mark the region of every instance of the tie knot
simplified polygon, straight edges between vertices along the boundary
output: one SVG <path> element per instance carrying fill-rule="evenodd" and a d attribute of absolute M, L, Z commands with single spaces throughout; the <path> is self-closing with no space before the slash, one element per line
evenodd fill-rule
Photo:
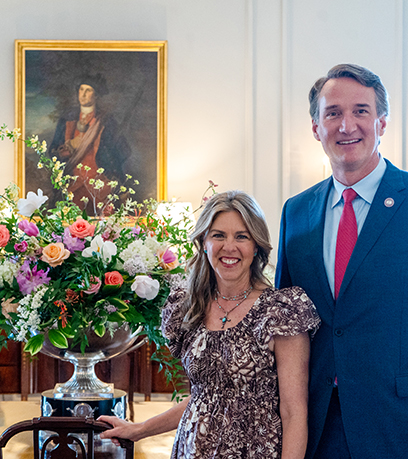
<path fill-rule="evenodd" d="M 348 188 L 343 191 L 343 198 L 345 203 L 351 203 L 358 195 L 352 188 Z"/>

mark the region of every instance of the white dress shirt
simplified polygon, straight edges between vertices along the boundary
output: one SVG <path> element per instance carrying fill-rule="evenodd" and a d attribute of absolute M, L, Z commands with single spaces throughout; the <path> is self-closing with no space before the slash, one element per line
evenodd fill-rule
<path fill-rule="evenodd" d="M 343 210 L 344 204 L 342 196 L 344 189 L 349 188 L 353 188 L 358 195 L 352 202 L 353 208 L 356 216 L 358 232 L 359 235 L 362 228 L 373 200 L 386 169 L 386 162 L 380 154 L 380 160 L 376 168 L 368 175 L 351 187 L 347 187 L 339 182 L 333 177 L 333 185 L 329 193 L 326 209 L 324 229 L 323 252 L 323 256 L 326 272 L 333 297 L 334 297 L 334 291 L 335 277 L 334 273 L 335 267 L 335 258 L 337 235 L 340 218 Z"/>

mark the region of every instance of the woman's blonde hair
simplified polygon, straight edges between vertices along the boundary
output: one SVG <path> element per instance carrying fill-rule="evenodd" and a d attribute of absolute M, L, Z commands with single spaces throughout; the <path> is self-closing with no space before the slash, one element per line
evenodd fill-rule
<path fill-rule="evenodd" d="M 213 195 L 207 202 L 197 222 L 191 237 L 195 247 L 196 251 L 188 266 L 189 273 L 187 299 L 183 306 L 184 318 L 184 327 L 193 328 L 203 321 L 207 307 L 214 298 L 216 287 L 216 278 L 213 270 L 204 251 L 204 241 L 215 219 L 220 213 L 235 211 L 239 213 L 248 231 L 256 244 L 256 254 L 250 267 L 250 281 L 253 286 L 259 283 L 270 285 L 270 281 L 264 276 L 263 271 L 268 264 L 270 251 L 272 250 L 268 228 L 264 214 L 255 199 L 243 191 L 228 191 Z"/>

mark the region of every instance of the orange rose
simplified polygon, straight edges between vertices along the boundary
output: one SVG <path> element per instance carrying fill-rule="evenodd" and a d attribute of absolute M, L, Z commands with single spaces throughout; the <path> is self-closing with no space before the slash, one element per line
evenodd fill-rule
<path fill-rule="evenodd" d="M 93 236 L 95 231 L 95 225 L 90 224 L 88 221 L 81 218 L 79 218 L 71 225 L 69 227 L 70 232 L 73 237 L 81 238 L 82 239 L 88 236 Z"/>
<path fill-rule="evenodd" d="M 5 225 L 0 225 L 0 247 L 5 247 L 7 244 L 10 238 L 10 234 L 9 231 Z"/>
<path fill-rule="evenodd" d="M 121 286 L 123 284 L 124 280 L 121 274 L 117 271 L 112 271 L 114 272 L 109 272 L 105 273 L 105 284 L 108 285 L 119 285 Z"/>
<path fill-rule="evenodd" d="M 47 263 L 52 267 L 55 267 L 62 264 L 64 260 L 70 256 L 70 252 L 65 248 L 63 243 L 51 243 L 43 249 L 41 259 Z"/>

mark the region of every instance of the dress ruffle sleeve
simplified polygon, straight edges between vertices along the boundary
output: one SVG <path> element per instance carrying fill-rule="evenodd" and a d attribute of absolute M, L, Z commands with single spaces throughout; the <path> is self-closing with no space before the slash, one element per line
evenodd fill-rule
<path fill-rule="evenodd" d="M 309 331 L 312 338 L 319 327 L 321 322 L 314 305 L 303 289 L 299 287 L 291 287 L 279 290 L 275 289 L 267 289 L 260 298 L 261 303 L 259 309 L 259 319 L 256 326 L 258 337 L 264 346 L 270 342 L 274 335 L 289 336 L 294 336 Z"/>
<path fill-rule="evenodd" d="M 178 288 L 171 291 L 162 310 L 162 320 L 161 329 L 163 334 L 169 341 L 168 346 L 173 356 L 179 358 L 181 354 L 185 331 L 181 329 L 184 316 L 181 311 L 181 307 L 186 297 L 186 289 Z"/>

